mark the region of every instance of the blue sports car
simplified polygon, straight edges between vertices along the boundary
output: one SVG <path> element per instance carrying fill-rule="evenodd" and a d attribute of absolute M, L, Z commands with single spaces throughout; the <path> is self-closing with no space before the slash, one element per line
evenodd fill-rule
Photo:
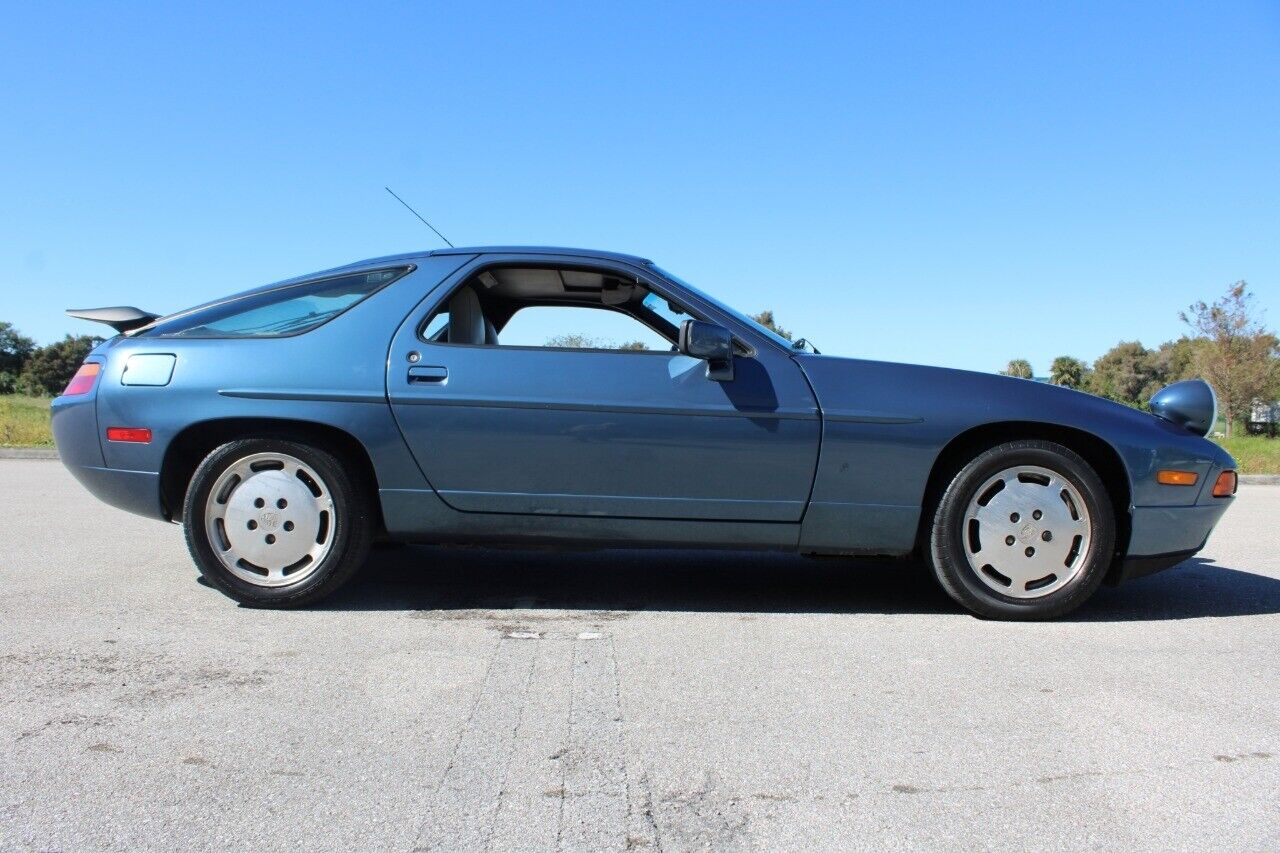
<path fill-rule="evenodd" d="M 559 248 L 457 248 L 374 259 L 270 285 L 162 317 L 133 308 L 74 309 L 70 315 L 109 324 L 118 334 L 95 348 L 53 407 L 53 428 L 62 461 L 91 492 L 116 507 L 182 525 L 194 561 L 210 584 L 241 603 L 293 608 L 317 601 L 350 579 L 376 541 L 775 549 L 815 555 L 889 555 L 924 559 L 956 602 L 983 617 L 1014 619 L 1056 617 L 1083 603 L 1097 588 L 1176 564 L 1200 550 L 1236 492 L 1235 462 L 1206 436 L 1217 415 L 1213 391 L 1200 380 L 1176 383 L 1155 396 L 1150 414 L 1050 384 L 972 372 L 824 356 L 802 343 L 794 344 L 641 257 Z M 625 343 L 573 333 L 598 320 Z"/>

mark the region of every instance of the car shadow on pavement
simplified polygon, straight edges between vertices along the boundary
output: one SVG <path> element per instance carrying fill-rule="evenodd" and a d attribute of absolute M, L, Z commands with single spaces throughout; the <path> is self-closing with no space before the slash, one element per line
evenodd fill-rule
<path fill-rule="evenodd" d="M 351 583 L 318 606 L 322 609 L 348 610 L 497 611 L 513 609 L 770 613 L 961 613 L 960 609 L 942 592 L 928 568 L 917 562 L 869 559 L 814 558 L 755 552 L 620 550 L 563 552 L 420 546 L 374 551 L 363 571 Z M 1084 607 L 1065 618 L 1075 621 L 1140 621 L 1280 613 L 1280 580 L 1196 558 L 1164 572 L 1114 588 L 1104 586 Z"/>
<path fill-rule="evenodd" d="M 485 610 L 529 609 L 603 611 L 655 611 L 773 613 L 945 613 L 954 608 L 923 566 L 908 562 L 875 560 L 814 559 L 775 553 L 672 550 L 543 551 L 409 546 L 388 551 L 375 551 L 354 581 L 317 606 L 330 609 Z"/>
<path fill-rule="evenodd" d="M 1075 621 L 1136 621 L 1280 614 L 1280 579 L 1238 568 L 1226 567 L 1209 558 L 1194 557 L 1173 568 L 1114 587 L 1103 586 L 1093 598 L 1077 611 L 1065 618 Z"/>

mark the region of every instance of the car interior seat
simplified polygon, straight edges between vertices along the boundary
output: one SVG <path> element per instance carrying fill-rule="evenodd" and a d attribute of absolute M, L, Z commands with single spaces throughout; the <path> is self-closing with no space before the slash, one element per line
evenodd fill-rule
<path fill-rule="evenodd" d="M 473 288 L 468 286 L 462 288 L 451 298 L 448 306 L 449 318 L 447 339 L 449 343 L 472 344 L 497 344 L 497 334 L 494 325 L 485 316 L 478 296 Z"/>

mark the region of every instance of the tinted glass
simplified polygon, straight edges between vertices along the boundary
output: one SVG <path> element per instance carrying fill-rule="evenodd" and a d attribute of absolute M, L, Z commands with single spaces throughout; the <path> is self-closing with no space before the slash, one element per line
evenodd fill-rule
<path fill-rule="evenodd" d="M 666 298 L 654 292 L 648 292 L 642 302 L 642 306 L 653 316 L 669 326 L 673 333 L 678 334 L 678 330 L 684 320 L 695 319 L 685 309 Z"/>
<path fill-rule="evenodd" d="M 769 339 L 788 350 L 792 349 L 792 341 L 786 339 L 751 318 L 744 315 L 671 273 L 650 263 L 650 268 L 669 280 L 686 288 L 730 316 L 742 323 L 749 326 Z"/>
<path fill-rule="evenodd" d="M 266 337 L 299 334 L 313 329 L 340 314 L 385 285 L 408 272 L 408 268 L 396 268 L 310 281 L 260 292 L 163 318 L 138 334 L 146 336 L 221 337 Z"/>

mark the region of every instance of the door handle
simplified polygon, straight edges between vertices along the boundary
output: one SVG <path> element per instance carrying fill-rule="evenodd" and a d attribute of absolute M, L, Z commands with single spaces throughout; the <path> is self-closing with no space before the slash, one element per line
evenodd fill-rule
<path fill-rule="evenodd" d="M 419 365 L 408 368 L 408 381 L 412 384 L 428 384 L 444 382 L 448 376 L 447 368 L 443 366 L 427 366 Z"/>

